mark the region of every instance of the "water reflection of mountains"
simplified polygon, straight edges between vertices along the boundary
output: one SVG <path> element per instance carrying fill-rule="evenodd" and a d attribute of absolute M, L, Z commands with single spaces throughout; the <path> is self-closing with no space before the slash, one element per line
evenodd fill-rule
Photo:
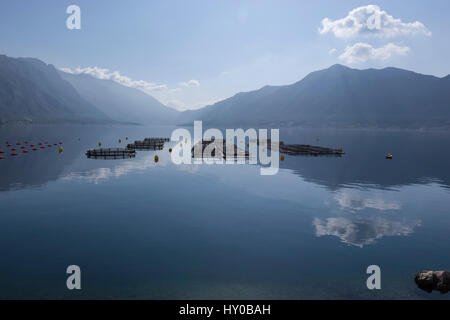
<path fill-rule="evenodd" d="M 282 169 L 288 169 L 305 180 L 319 184 L 334 190 L 349 186 L 379 188 L 383 189 L 399 187 L 405 185 L 436 182 L 450 189 L 450 151 L 447 146 L 450 145 L 450 140 L 448 136 L 437 138 L 432 135 L 405 135 L 393 138 L 374 136 L 364 140 L 344 141 L 346 155 L 342 157 L 287 156 L 285 160 L 280 163 Z M 86 164 L 84 154 L 85 150 L 90 146 L 86 137 L 80 141 L 74 138 L 65 140 L 63 153 L 59 156 L 56 149 L 50 149 L 19 156 L 15 159 L 8 158 L 0 162 L 0 191 L 5 191 L 40 186 L 48 182 L 70 174 L 75 171 L 81 173 L 98 167 L 98 161 L 94 164 Z M 386 160 L 384 156 L 388 152 L 393 152 L 394 160 Z M 119 161 L 139 161 L 138 159 Z"/>

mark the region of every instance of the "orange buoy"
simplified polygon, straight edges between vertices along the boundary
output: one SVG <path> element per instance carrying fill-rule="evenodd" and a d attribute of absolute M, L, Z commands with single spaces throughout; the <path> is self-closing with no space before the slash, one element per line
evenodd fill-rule
<path fill-rule="evenodd" d="M 284 155 L 281 155 L 280 159 L 282 160 L 280 161 L 284 161 L 285 157 Z"/>
<path fill-rule="evenodd" d="M 61 147 L 59 147 L 58 152 L 61 154 L 63 152 L 63 148 Z"/>

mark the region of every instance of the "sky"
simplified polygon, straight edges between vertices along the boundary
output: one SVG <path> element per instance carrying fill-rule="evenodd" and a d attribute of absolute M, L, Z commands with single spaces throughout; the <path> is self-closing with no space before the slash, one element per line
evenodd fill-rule
<path fill-rule="evenodd" d="M 98 78 L 109 79 L 147 92 L 166 105 L 181 110 L 200 108 L 244 91 L 256 90 L 266 85 L 285 85 L 299 81 L 310 72 L 326 68 L 337 63 L 360 69 L 392 66 L 441 77 L 450 74 L 449 52 L 450 12 L 450 0 L 414 1 L 346 1 L 256 0 L 246 1 L 224 0 L 131 0 L 42 0 L 38 1 L 20 0 L 1 0 L 0 5 L 0 54 L 16 57 L 35 57 L 66 71 L 74 73 L 88 73 Z M 81 11 L 81 29 L 68 29 L 65 22 L 70 15 L 66 11 L 70 5 L 78 5 Z"/>

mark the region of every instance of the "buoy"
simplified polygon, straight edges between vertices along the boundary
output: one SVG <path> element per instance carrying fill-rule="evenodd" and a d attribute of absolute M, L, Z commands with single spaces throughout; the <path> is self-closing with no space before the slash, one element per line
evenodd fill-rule
<path fill-rule="evenodd" d="M 18 156 L 18 154 L 16 153 L 12 153 L 11 156 Z"/>
<path fill-rule="evenodd" d="M 3 154 L 5 152 L 2 150 L 0 150 L 0 154 Z"/>
<path fill-rule="evenodd" d="M 120 138 L 118 141 L 119 145 L 122 141 Z"/>
<path fill-rule="evenodd" d="M 62 142 L 59 142 L 59 145 L 62 145 Z"/>
<path fill-rule="evenodd" d="M 43 146 L 39 147 L 42 149 L 45 149 L 45 147 Z"/>
<path fill-rule="evenodd" d="M 36 148 L 31 149 L 34 151 L 38 151 L 40 149 Z"/>
<path fill-rule="evenodd" d="M 36 145 L 32 144 L 31 143 L 30 147 L 34 147 Z"/>
<path fill-rule="evenodd" d="M 21 145 L 21 143 L 19 142 L 17 142 L 16 145 Z"/>
<path fill-rule="evenodd" d="M 7 147 L 12 147 L 12 145 L 10 144 L 8 144 Z"/>
<path fill-rule="evenodd" d="M 390 153 L 389 152 L 386 156 L 386 159 L 392 159 L 393 157 L 394 156 Z"/>
<path fill-rule="evenodd" d="M 28 151 L 27 150 L 23 150 L 23 153 L 28 153 Z"/>
<path fill-rule="evenodd" d="M 38 145 L 42 145 L 41 141 L 40 143 L 39 141 Z"/>
<path fill-rule="evenodd" d="M 48 147 L 52 147 L 53 146 L 49 144 Z"/>
<path fill-rule="evenodd" d="M 25 146 L 21 146 L 21 149 L 25 149 Z"/>
<path fill-rule="evenodd" d="M 342 147 L 338 150 L 341 152 L 343 152 L 343 148 Z"/>
<path fill-rule="evenodd" d="M 17 148 L 12 148 L 11 151 L 17 151 Z"/>
<path fill-rule="evenodd" d="M 102 143 L 100 142 L 98 142 L 98 146 L 101 147 L 102 145 Z"/>
<path fill-rule="evenodd" d="M 172 148 L 169 148 L 169 152 L 171 153 L 172 152 Z"/>
<path fill-rule="evenodd" d="M 58 150 L 60 154 L 61 153 L 63 152 L 63 148 L 61 147 L 60 146 Z"/>
<path fill-rule="evenodd" d="M 55 143 L 56 144 L 52 144 L 55 146 L 59 145 Z"/>
<path fill-rule="evenodd" d="M 0 160 L 3 160 L 5 158 L 1 156 L 0 155 Z"/>
<path fill-rule="evenodd" d="M 154 160 L 156 164 L 159 160 L 159 159 L 158 155 L 155 155 Z"/>
<path fill-rule="evenodd" d="M 281 155 L 280 159 L 282 160 L 280 161 L 284 161 L 285 157 L 284 155 Z"/>
<path fill-rule="evenodd" d="M 126 137 L 126 140 L 128 140 L 128 137 Z"/>

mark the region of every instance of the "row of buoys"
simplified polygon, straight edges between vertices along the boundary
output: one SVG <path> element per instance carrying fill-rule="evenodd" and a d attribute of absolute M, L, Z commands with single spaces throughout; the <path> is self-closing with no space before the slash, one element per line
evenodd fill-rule
<path fill-rule="evenodd" d="M 47 141 L 43 143 L 41 142 L 38 143 L 38 147 L 37 148 L 35 144 L 30 144 L 28 140 L 23 142 L 23 146 L 21 142 L 17 142 L 14 146 L 7 141 L 5 143 L 8 148 L 12 148 L 9 150 L 12 151 L 11 156 L 15 157 L 19 156 L 18 149 L 24 154 L 28 154 L 31 150 L 34 151 L 38 151 L 40 146 L 40 149 L 44 149 L 47 147 L 62 145 L 62 142 L 51 144 Z M 60 154 L 63 152 L 63 148 L 60 146 L 58 150 Z M 5 152 L 6 151 L 0 150 L 0 154 L 4 154 Z M 33 149 L 28 150 L 27 151 L 26 146 L 27 146 Z M 2 157 L 1 157 L 0 161 L 6 158 Z"/>

